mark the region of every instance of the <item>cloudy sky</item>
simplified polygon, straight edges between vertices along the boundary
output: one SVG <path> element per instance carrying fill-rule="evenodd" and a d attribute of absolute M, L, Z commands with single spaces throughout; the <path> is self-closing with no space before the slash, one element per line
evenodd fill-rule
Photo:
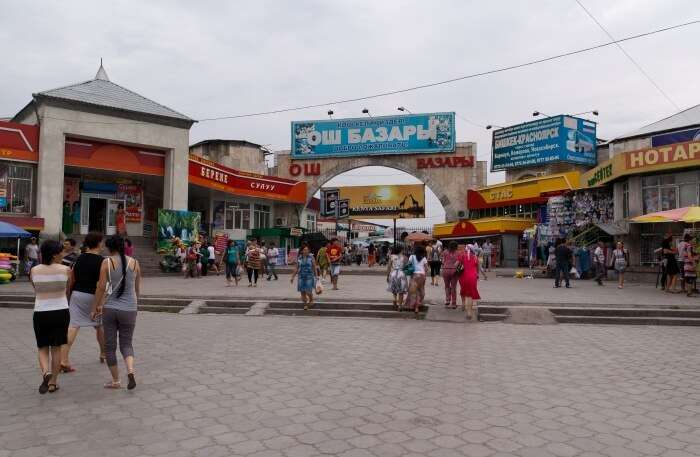
<path fill-rule="evenodd" d="M 573 0 L 335 1 L 92 1 L 47 2 L 28 1 L 3 1 L 0 35 L 6 50 L 0 89 L 0 116 L 12 115 L 30 100 L 31 93 L 92 78 L 102 57 L 111 80 L 197 119 L 256 112 L 368 95 L 515 64 L 610 41 Z M 517 70 L 370 101 L 331 106 L 338 117 L 358 117 L 365 106 L 375 115 L 393 114 L 401 104 L 414 112 L 451 111 L 477 124 L 507 125 L 529 120 L 534 109 L 550 114 L 599 110 L 599 137 L 609 139 L 674 113 L 675 109 L 613 45 L 596 51 Z M 697 57 L 700 25 L 694 26 L 628 42 L 622 45 L 681 109 L 700 103 L 700 61 Z M 616 39 L 700 18 L 700 3 L 696 0 L 581 0 Z M 191 133 L 191 142 L 209 138 L 245 139 L 276 149 L 289 149 L 289 121 L 324 117 L 328 107 L 291 113 L 195 124 Z M 362 169 L 334 180 L 333 184 L 363 184 L 367 182 L 412 182 L 397 171 L 386 169 Z M 490 135 L 485 129 L 457 119 L 457 140 L 477 142 L 479 160 L 489 159 Z M 442 217 L 441 207 L 433 198 L 428 213 L 434 223 Z M 504 179 L 498 174 L 492 174 L 490 183 Z"/>

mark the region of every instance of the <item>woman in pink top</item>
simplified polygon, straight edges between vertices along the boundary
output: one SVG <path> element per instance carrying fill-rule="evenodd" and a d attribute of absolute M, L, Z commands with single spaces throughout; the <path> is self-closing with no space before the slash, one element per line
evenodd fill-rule
<path fill-rule="evenodd" d="M 459 276 L 460 291 L 460 295 L 463 309 L 465 309 L 467 314 L 467 319 L 471 321 L 473 314 L 473 301 L 481 298 L 478 291 L 477 285 L 479 270 L 479 261 L 477 256 L 467 247 L 464 252 L 460 253 L 458 257 L 458 262 L 462 267 L 463 270 Z"/>

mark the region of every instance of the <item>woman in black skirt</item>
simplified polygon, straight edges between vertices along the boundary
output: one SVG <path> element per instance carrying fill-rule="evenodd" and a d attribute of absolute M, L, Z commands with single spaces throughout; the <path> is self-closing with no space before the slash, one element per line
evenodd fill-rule
<path fill-rule="evenodd" d="M 61 354 L 62 347 L 67 343 L 67 331 L 70 319 L 67 295 L 70 271 L 68 266 L 62 265 L 63 247 L 56 241 L 48 240 L 43 242 L 40 249 L 41 253 L 42 263 L 32 268 L 30 272 L 30 279 L 36 293 L 33 318 L 33 325 L 38 348 L 40 369 L 42 373 L 42 382 L 39 388 L 39 394 L 58 391 L 57 378 L 60 370 Z"/>

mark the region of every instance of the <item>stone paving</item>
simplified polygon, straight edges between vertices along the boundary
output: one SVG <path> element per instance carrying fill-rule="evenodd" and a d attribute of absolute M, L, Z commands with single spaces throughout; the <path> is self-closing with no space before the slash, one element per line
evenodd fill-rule
<path fill-rule="evenodd" d="M 700 306 L 700 297 L 687 297 L 683 294 L 668 294 L 654 288 L 654 285 L 629 283 L 625 289 L 619 290 L 615 281 L 609 281 L 602 288 L 592 280 L 572 281 L 573 289 L 553 289 L 553 280 L 543 279 L 517 279 L 509 277 L 498 277 L 491 273 L 488 280 L 479 282 L 479 287 L 483 300 L 489 302 L 498 302 L 536 304 L 563 304 L 567 303 L 584 304 L 608 304 L 653 306 L 664 305 L 687 306 Z M 210 276 L 199 279 L 183 279 L 179 277 L 152 277 L 143 279 L 143 295 L 172 296 L 210 296 L 238 298 L 297 298 L 296 285 L 290 285 L 288 274 L 281 274 L 279 281 L 261 281 L 258 288 L 247 288 L 247 279 L 242 280 L 238 287 L 226 287 L 224 276 Z M 386 281 L 384 276 L 372 275 L 345 275 L 340 278 L 340 291 L 331 291 L 328 282 L 321 299 L 385 300 L 390 303 L 392 297 L 386 290 Z M 442 286 L 438 287 L 429 286 L 429 281 L 426 287 L 426 298 L 429 303 L 442 304 L 444 300 L 444 290 Z M 25 281 L 0 286 L 0 293 L 7 292 L 33 293 L 31 285 Z"/>
<path fill-rule="evenodd" d="M 680 457 L 700 455 L 700 334 L 696 328 L 576 325 L 524 326 L 501 324 L 457 324 L 402 320 L 176 315 L 144 312 L 139 315 L 135 339 L 138 387 L 133 391 L 105 391 L 101 386 L 108 376 L 106 367 L 99 364 L 92 331 L 82 330 L 72 354 L 77 373 L 60 376 L 61 391 L 41 396 L 35 391 L 39 382 L 30 311 L 0 308 L 0 457 L 62 456 L 241 456 L 444 457 L 653 456 Z"/>

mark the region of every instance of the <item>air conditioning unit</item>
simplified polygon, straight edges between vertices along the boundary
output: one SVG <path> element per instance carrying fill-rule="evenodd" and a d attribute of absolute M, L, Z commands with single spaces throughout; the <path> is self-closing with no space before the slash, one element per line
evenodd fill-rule
<path fill-rule="evenodd" d="M 458 211 L 458 216 L 460 219 L 469 217 L 468 216 L 468 213 L 469 212 L 461 210 L 463 211 Z"/>
<path fill-rule="evenodd" d="M 288 225 L 287 222 L 287 218 L 279 217 L 277 218 L 275 218 L 275 226 L 278 227 L 284 227 Z"/>

